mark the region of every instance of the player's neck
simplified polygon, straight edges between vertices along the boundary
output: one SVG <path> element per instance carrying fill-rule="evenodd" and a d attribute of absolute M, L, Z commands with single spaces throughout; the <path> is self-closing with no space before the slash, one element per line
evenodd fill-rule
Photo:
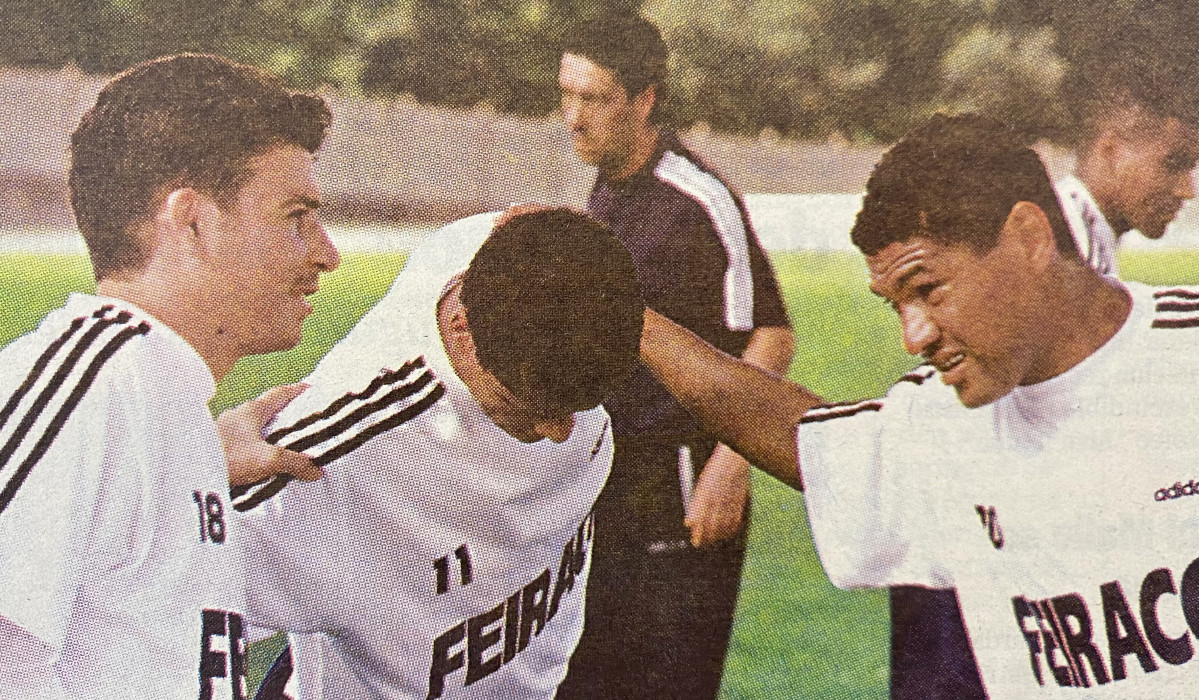
<path fill-rule="evenodd" d="M 1059 375 L 1080 364 L 1111 340 L 1125 324 L 1131 311 L 1132 302 L 1126 290 L 1118 283 L 1096 273 L 1082 263 L 1064 262 L 1065 270 L 1056 276 L 1056 289 L 1049 298 L 1054 300 L 1045 310 L 1045 332 L 1041 334 L 1048 362 L 1043 365 L 1042 374 L 1031 383 L 1038 383 Z"/>
<path fill-rule="evenodd" d="M 207 365 L 215 381 L 220 381 L 233 367 L 241 356 L 219 321 L 202 303 L 197 304 L 192 300 L 202 300 L 202 296 L 179 293 L 178 287 L 167 283 L 155 283 L 144 277 L 124 277 L 100 280 L 97 285 L 97 294 L 130 302 L 168 327 L 190 345 Z"/>
<path fill-rule="evenodd" d="M 650 123 L 636 130 L 628 157 L 622 162 L 609 167 L 603 168 L 605 177 L 610 180 L 617 181 L 622 181 L 627 179 L 644 167 L 656 150 L 659 137 L 659 129 Z"/>

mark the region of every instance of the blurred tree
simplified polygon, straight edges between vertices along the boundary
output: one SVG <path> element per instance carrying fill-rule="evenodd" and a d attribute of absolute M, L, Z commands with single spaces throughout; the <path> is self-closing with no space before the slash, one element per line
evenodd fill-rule
<path fill-rule="evenodd" d="M 111 7 L 108 0 L 80 0 L 76 2 L 49 2 L 38 0 L 0 0 L 0 16 L 5 17 L 6 31 L 0 34 L 0 63 L 37 68 L 57 69 L 73 62 L 79 64 L 96 63 L 94 57 L 99 53 L 126 54 L 125 47 L 134 39 L 134 33 L 127 31 L 120 12 Z"/>
<path fill-rule="evenodd" d="M 547 114 L 558 106 L 556 75 L 562 37 L 567 28 L 580 19 L 614 7 L 636 12 L 640 3 L 620 0 L 601 2 L 577 0 L 416 0 L 406 22 L 397 23 L 394 30 L 380 34 L 364 51 L 363 89 L 373 93 L 410 93 L 420 102 L 467 106 L 486 101 L 501 110 L 530 115 Z"/>
<path fill-rule="evenodd" d="M 963 37 L 943 58 L 940 68 L 940 105 L 954 112 L 971 111 L 985 113 L 1004 121 L 1031 137 L 1057 135 L 1067 118 L 1065 107 L 1057 95 L 1067 64 L 1054 50 L 1055 34 L 1050 27 L 1042 27 L 1018 33 L 1005 30 L 996 30 L 980 25 Z"/>
<path fill-rule="evenodd" d="M 410 93 L 420 102 L 464 107 L 482 103 L 516 114 L 545 115 L 558 107 L 556 72 L 563 33 L 573 22 L 604 11 L 640 11 L 659 24 L 672 48 L 673 75 L 666 115 L 678 125 L 701 121 L 716 129 L 755 134 L 767 130 L 793 138 L 890 142 L 937 109 L 986 111 L 1012 122 L 1030 135 L 1069 139 L 1077 113 L 1100 80 L 1157 80 L 1166 91 L 1194 91 L 1199 77 L 1199 23 L 1193 0 L 710 0 L 704 4 L 683 0 L 0 0 L 8 31 L 0 36 L 0 64 L 53 69 L 72 64 L 88 72 L 112 73 L 145 58 L 181 51 L 213 51 L 265 67 L 300 87 L 326 86 L 384 94 Z"/>
<path fill-rule="evenodd" d="M 806 138 L 842 137 L 857 140 L 892 140 L 930 112 L 940 87 L 934 70 L 947 49 L 985 16 L 974 3 L 945 0 L 870 0 L 848 3 L 837 0 L 722 0 L 711 3 L 699 14 L 689 0 L 650 0 L 644 13 L 662 26 L 676 54 L 679 110 L 690 118 L 710 123 L 713 127 L 754 133 L 768 127 L 787 136 Z"/>
<path fill-rule="evenodd" d="M 365 49 L 362 87 L 368 92 L 410 92 L 420 102 L 469 107 L 481 100 L 484 94 L 484 60 L 470 26 L 470 18 L 462 3 L 452 0 L 419 0 L 415 3 L 413 25 L 408 32 L 383 38 Z"/>
<path fill-rule="evenodd" d="M 321 85 L 353 86 L 357 79 L 358 37 L 377 12 L 374 3 L 355 0 L 0 0 L 0 14 L 12 30 L 0 37 L 0 61 L 10 65 L 55 69 L 71 63 L 88 72 L 113 73 L 141 60 L 183 51 L 218 52 L 274 70 L 296 85 L 307 86 Z"/>

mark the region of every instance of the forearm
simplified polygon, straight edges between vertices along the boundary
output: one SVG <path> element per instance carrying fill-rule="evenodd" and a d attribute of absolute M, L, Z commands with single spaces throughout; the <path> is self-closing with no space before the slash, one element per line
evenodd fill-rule
<path fill-rule="evenodd" d="M 652 311 L 647 310 L 641 348 L 641 359 L 690 413 L 711 433 L 762 469 L 795 488 L 801 488 L 796 455 L 795 430 L 800 418 L 808 409 L 822 402 L 816 395 L 776 374 L 720 352 L 694 334 Z"/>
<path fill-rule="evenodd" d="M 740 358 L 747 363 L 785 377 L 790 367 L 795 345 L 793 329 L 786 326 L 757 327 L 753 332 L 745 349 Z"/>
<path fill-rule="evenodd" d="M 741 357 L 744 362 L 785 377 L 792 359 L 794 348 L 794 334 L 790 327 L 778 326 L 776 327 L 761 327 L 754 330 Z M 722 443 L 717 446 L 717 453 L 727 452 L 716 462 L 728 470 L 737 467 L 748 470 L 748 462 Z"/>
<path fill-rule="evenodd" d="M 789 326 L 769 326 L 755 328 L 741 357 L 744 362 L 785 377 L 794 353 L 794 334 Z M 748 462 L 722 443 L 717 446 L 716 453 L 720 458 L 709 462 L 706 469 L 717 465 L 726 469 L 738 468 L 748 470 Z"/>

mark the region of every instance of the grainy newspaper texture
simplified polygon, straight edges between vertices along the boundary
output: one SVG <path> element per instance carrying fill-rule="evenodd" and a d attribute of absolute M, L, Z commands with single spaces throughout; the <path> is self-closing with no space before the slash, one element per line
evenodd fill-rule
<path fill-rule="evenodd" d="M 298 348 L 242 359 L 217 386 L 213 414 L 304 376 L 387 290 L 411 252 L 445 223 L 522 202 L 584 209 L 598 170 L 578 159 L 563 118 L 558 81 L 560 46 L 571 21 L 629 5 L 659 26 L 671 51 L 668 119 L 685 144 L 742 196 L 755 233 L 769 255 L 794 332 L 795 352 L 787 376 L 834 403 L 879 398 L 922 361 L 904 351 L 900 318 L 870 291 L 870 270 L 848 237 L 868 179 L 888 147 L 935 112 L 983 112 L 1014 123 L 1034 146 L 1055 183 L 1079 170 L 1080 111 L 1091 75 L 1122 73 L 1194 96 L 1199 25 L 1191 3 L 1107 0 L 1069 8 L 1047 1 L 838 3 L 826 0 L 699 4 L 692 1 L 479 3 L 417 0 L 272 3 L 254 0 L 230 9 L 223 3 L 2 3 L 14 31 L 0 43 L 0 347 L 30 332 L 72 292 L 95 292 L 95 280 L 72 213 L 67 180 L 71 133 L 110 77 L 144 59 L 183 51 L 214 52 L 279 74 L 289 88 L 314 91 L 328 101 L 334 120 L 314 165 L 323 221 L 342 256 L 340 268 L 324 277 Z M 842 591 L 830 583 L 825 552 L 818 553 L 803 495 L 754 470 L 745 562 L 720 698 L 887 698 L 892 691 L 890 598 L 886 589 Z M 1079 697 L 1119 689 L 1127 678 L 1190 669 L 1199 634 L 1199 570 L 1183 561 L 1151 566 L 1148 560 L 1117 594 L 1104 578 L 1088 591 L 1048 591 L 1013 601 L 1012 625 L 1025 633 L 1030 651 L 1011 666 L 988 662 L 1003 683 L 1023 671 Z M 1175 290 L 1199 283 L 1199 211 L 1191 193 L 1164 234 L 1153 240 L 1134 231 L 1118 237 L 1119 278 Z M 1047 516 L 1065 540 L 1097 538 L 1064 487 L 1059 497 L 1033 493 L 1012 512 L 981 501 L 972 525 L 994 545 L 1028 520 Z M 462 640 L 439 650 L 444 692 L 468 692 L 481 667 L 507 660 L 508 609 L 463 630 Z M 1095 459 L 1111 463 L 1133 431 L 1159 431 L 1163 463 L 1177 457 L 1174 435 L 1138 419 L 1108 420 L 1101 431 L 1112 448 Z M 1193 539 L 1199 518 L 1191 472 L 1162 482 L 1155 502 L 1194 512 L 1177 520 Z M 264 632 L 243 653 L 250 697 L 286 641 Z M 1145 323 L 1187 324 L 1196 301 L 1186 290 L 1145 302 Z M 1101 204 L 1066 211 L 1076 235 L 1092 223 Z M 940 434 L 914 452 L 913 461 L 945 449 L 959 438 Z M 14 470 L 0 432 L 0 489 Z M 1118 30 L 1140 48 L 1129 53 L 1109 37 Z M 195 512 L 207 534 L 206 487 Z M 512 608 L 537 610 L 536 592 Z M 825 538 L 851 550 L 852 535 Z M 215 654 L 243 655 L 218 640 Z M 1104 473 L 1113 493 L 1126 482 Z M 1122 58 L 1154 53 L 1157 63 Z M 1199 687 L 1192 683 L 1176 697 L 1193 697 Z M 532 621 L 522 643 L 537 643 Z M 980 639 L 987 650 L 1003 647 L 996 639 Z M 970 603 L 985 597 L 971 581 Z M 8 417 L 0 394 L 0 431 Z M 1118 527 L 1137 528 L 1133 513 Z"/>

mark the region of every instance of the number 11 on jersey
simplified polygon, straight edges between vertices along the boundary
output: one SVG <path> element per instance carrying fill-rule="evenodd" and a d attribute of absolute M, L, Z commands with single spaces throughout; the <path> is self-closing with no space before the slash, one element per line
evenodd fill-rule
<path fill-rule="evenodd" d="M 473 571 L 470 553 L 466 544 L 462 544 L 453 551 L 453 555 L 457 559 L 459 571 L 459 578 L 463 586 L 471 584 L 473 577 Z M 436 558 L 433 563 L 436 583 L 436 591 L 439 596 L 449 591 L 449 555 Z"/>

